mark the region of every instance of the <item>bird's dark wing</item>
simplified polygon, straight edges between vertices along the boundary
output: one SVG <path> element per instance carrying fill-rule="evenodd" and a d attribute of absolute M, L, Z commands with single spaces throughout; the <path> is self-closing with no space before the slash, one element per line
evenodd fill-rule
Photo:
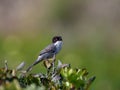
<path fill-rule="evenodd" d="M 45 49 L 41 50 L 40 55 L 44 54 L 45 53 L 54 53 L 56 49 L 55 45 L 53 44 L 49 44 L 51 45 L 48 45 Z"/>

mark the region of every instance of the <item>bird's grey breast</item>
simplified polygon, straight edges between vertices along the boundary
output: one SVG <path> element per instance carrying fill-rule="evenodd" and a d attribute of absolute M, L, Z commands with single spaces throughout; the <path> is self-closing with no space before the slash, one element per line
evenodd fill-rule
<path fill-rule="evenodd" d="M 56 48 L 56 53 L 55 51 L 56 54 L 61 50 L 63 42 L 62 41 L 58 41 L 55 43 L 54 44 Z"/>

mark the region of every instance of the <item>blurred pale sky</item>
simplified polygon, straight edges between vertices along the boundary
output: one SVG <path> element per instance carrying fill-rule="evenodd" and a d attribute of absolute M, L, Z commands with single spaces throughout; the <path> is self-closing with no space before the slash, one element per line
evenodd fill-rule
<path fill-rule="evenodd" d="M 71 25 L 67 27 L 72 27 L 76 28 L 73 30 L 77 30 L 81 31 L 81 27 L 82 29 L 83 25 L 90 28 L 88 29 L 90 30 L 95 27 L 101 26 L 105 27 L 110 27 L 108 30 L 112 28 L 115 30 L 119 28 L 120 18 L 120 1 L 118 0 L 79 0 L 81 1 L 75 0 L 69 0 L 71 1 L 65 0 L 67 1 L 61 0 L 50 0 L 52 1 L 46 0 L 25 0 L 27 1 L 21 0 L 1 0 L 0 3 L 0 30 L 10 30 L 25 29 L 25 31 L 27 27 L 28 29 L 41 28 L 46 28 L 46 24 L 49 28 L 63 27 L 64 29 L 64 26 L 69 25 Z M 84 29 L 88 30 L 87 28 Z"/>

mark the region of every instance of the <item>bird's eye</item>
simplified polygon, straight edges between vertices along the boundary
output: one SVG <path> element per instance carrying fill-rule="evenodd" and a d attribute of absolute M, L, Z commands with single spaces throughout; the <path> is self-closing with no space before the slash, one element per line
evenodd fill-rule
<path fill-rule="evenodd" d="M 56 37 L 55 41 L 59 40 L 57 39 Z"/>

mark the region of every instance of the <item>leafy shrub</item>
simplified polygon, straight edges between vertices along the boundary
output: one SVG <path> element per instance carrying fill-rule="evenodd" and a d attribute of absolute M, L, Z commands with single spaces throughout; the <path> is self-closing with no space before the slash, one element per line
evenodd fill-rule
<path fill-rule="evenodd" d="M 91 84 L 95 79 L 95 76 L 94 76 L 90 78 L 86 77 L 88 76 L 88 71 L 84 68 L 80 69 L 78 68 L 74 69 L 68 64 L 62 64 L 61 61 L 58 61 L 58 64 L 55 66 L 54 66 L 50 64 L 51 67 L 50 67 L 46 69 L 46 74 L 41 73 L 33 74 L 31 73 L 29 74 L 22 70 L 25 64 L 23 61 L 16 69 L 9 69 L 7 65 L 8 65 L 6 61 L 5 62 L 5 66 L 2 68 L 0 68 L 0 90 L 88 90 L 88 89 Z M 47 64 L 46 65 L 47 67 Z"/>

